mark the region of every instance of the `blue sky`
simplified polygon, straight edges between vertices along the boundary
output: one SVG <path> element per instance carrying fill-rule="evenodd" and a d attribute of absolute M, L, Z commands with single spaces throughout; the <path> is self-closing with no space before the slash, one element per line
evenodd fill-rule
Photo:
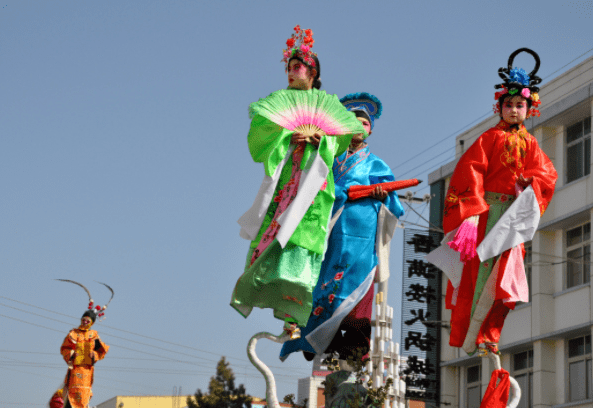
<path fill-rule="evenodd" d="M 228 305 L 234 283 L 241 274 L 248 243 L 240 238 L 236 220 L 251 206 L 263 174 L 263 166 L 252 162 L 247 149 L 248 104 L 288 85 L 281 60 L 285 41 L 296 24 L 314 31 L 324 90 L 340 95 L 366 90 L 383 100 L 383 112 L 369 141 L 372 150 L 389 164 L 398 178 L 427 178 L 428 173 L 453 158 L 454 135 L 490 111 L 498 71 L 513 50 L 526 46 L 538 52 L 543 62 L 539 74 L 545 82 L 593 53 L 593 1 L 460 2 L 328 1 L 157 1 L 149 0 L 55 1 L 5 0 L 0 11 L 0 239 L 0 407 L 45 404 L 67 371 L 58 351 L 66 332 L 76 325 L 88 299 L 81 289 L 52 279 L 74 279 L 87 285 L 98 303 L 108 299 L 108 290 L 93 281 L 108 282 L 116 291 L 105 321 L 94 326 L 112 350 L 97 366 L 92 406 L 118 395 L 170 394 L 176 385 L 186 394 L 205 388 L 221 354 L 228 357 L 240 383 L 253 395 L 264 397 L 264 381 L 250 365 L 244 352 L 250 336 L 259 331 L 280 332 L 281 324 L 268 311 L 256 310 L 245 320 Z M 297 379 L 308 375 L 311 366 L 298 354 L 280 364 L 278 345 L 262 342 L 257 350 L 277 374 L 280 397 L 297 391 Z M 398 316 L 401 293 L 402 240 L 400 230 L 392 246 L 390 302 Z M 529 71 L 533 61 L 522 55 L 515 63 Z M 429 191 L 425 183 L 417 188 L 419 196 Z"/>

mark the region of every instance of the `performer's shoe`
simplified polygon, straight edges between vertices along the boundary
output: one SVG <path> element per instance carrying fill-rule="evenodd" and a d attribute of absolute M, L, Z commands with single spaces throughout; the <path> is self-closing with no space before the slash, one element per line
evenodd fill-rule
<path fill-rule="evenodd" d="M 483 357 L 488 355 L 488 353 L 496 354 L 497 355 L 501 355 L 501 352 L 499 351 L 497 343 L 487 342 L 479 345 L 477 350 L 478 354 L 479 357 Z"/>
<path fill-rule="evenodd" d="M 314 360 L 316 354 L 310 352 L 304 351 L 302 351 L 303 354 L 305 359 L 308 361 L 310 361 Z"/>
<path fill-rule="evenodd" d="M 300 338 L 301 336 L 301 331 L 297 324 L 289 321 L 285 321 L 284 326 L 284 330 L 290 338 L 290 340 L 294 340 Z"/>
<path fill-rule="evenodd" d="M 489 351 L 494 354 L 501 355 L 501 352 L 499 351 L 497 343 L 487 342 L 488 343 L 484 343 L 484 344 Z"/>

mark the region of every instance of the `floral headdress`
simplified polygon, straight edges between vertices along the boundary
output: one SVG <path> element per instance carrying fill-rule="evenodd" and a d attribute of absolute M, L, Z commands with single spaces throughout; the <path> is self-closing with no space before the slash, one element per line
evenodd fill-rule
<path fill-rule="evenodd" d="M 313 33 L 311 29 L 301 30 L 300 24 L 293 28 L 295 32 L 291 36 L 286 42 L 287 48 L 283 50 L 283 58 L 282 60 L 285 64 L 285 72 L 288 68 L 288 63 L 291 58 L 295 56 L 299 57 L 310 67 L 315 68 L 316 64 L 313 57 L 318 55 L 310 50 L 315 42 L 312 37 Z"/>
<path fill-rule="evenodd" d="M 495 101 L 506 94 L 513 95 L 518 95 L 531 100 L 531 107 L 528 113 L 528 117 L 533 116 L 540 116 L 540 112 L 537 108 L 540 106 L 541 102 L 538 95 L 539 89 L 537 86 L 543 80 L 536 75 L 540 65 L 540 60 L 538 54 L 527 48 L 522 48 L 515 51 L 509 56 L 507 68 L 501 67 L 498 71 L 499 76 L 503 79 L 504 83 L 495 85 L 495 89 L 501 89 L 495 93 Z M 527 74 L 525 70 L 521 68 L 512 68 L 514 59 L 520 52 L 527 52 L 533 56 L 535 60 L 535 66 L 532 72 Z M 494 114 L 500 114 L 500 105 L 497 103 L 493 105 Z"/>

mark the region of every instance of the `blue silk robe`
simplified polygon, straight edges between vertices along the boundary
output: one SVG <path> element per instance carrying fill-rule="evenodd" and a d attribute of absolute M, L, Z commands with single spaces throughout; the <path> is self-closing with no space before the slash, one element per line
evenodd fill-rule
<path fill-rule="evenodd" d="M 383 202 L 372 198 L 365 198 L 354 201 L 347 201 L 347 189 L 353 185 L 366 185 L 394 181 L 394 176 L 389 167 L 380 159 L 369 152 L 369 148 L 366 146 L 352 154 L 344 153 L 335 160 L 333 166 L 336 199 L 332 212 L 333 226 L 318 281 L 313 293 L 313 310 L 306 327 L 302 329 L 301 338 L 284 343 L 280 356 L 283 361 L 291 353 L 299 350 L 317 354 L 324 353 L 338 332 L 345 329 L 346 318 L 372 288 L 378 259 L 375 247 L 377 234 L 377 223 L 379 212 L 383 206 L 398 218 L 405 213 L 395 191 L 389 194 Z M 368 324 L 370 329 L 370 315 Z"/>

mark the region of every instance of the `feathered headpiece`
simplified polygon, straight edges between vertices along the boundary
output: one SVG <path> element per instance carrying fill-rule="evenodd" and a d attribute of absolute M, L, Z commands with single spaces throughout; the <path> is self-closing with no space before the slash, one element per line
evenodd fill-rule
<path fill-rule="evenodd" d="M 375 96 L 365 92 L 360 93 L 352 93 L 345 96 L 340 99 L 340 102 L 345 106 L 347 110 L 354 112 L 358 111 L 365 113 L 371 123 L 371 130 L 374 125 L 374 120 L 379 118 L 382 112 L 382 105 L 379 99 Z"/>
<path fill-rule="evenodd" d="M 295 56 L 299 57 L 310 67 L 315 68 L 316 64 L 313 57 L 318 55 L 310 50 L 315 42 L 312 37 L 313 33 L 311 29 L 301 30 L 300 24 L 293 28 L 295 32 L 291 36 L 286 42 L 287 48 L 283 50 L 283 58 L 282 60 L 285 64 L 285 72 L 288 68 L 288 63 L 291 58 Z"/>
<path fill-rule="evenodd" d="M 72 280 L 64 279 L 56 279 L 56 280 L 65 282 L 69 282 L 77 285 L 83 288 L 87 294 L 89 298 L 89 302 L 87 310 L 84 312 L 83 317 L 88 316 L 92 319 L 94 324 L 97 317 L 101 318 L 101 320 L 104 320 L 104 315 L 108 305 L 114 297 L 114 292 L 111 287 L 104 283 L 97 282 L 107 287 L 111 292 L 111 297 L 107 303 L 103 306 L 97 305 L 96 307 L 89 290 L 82 284 Z"/>
<path fill-rule="evenodd" d="M 540 116 L 540 112 L 537 108 L 541 103 L 538 93 L 540 88 L 536 86 L 543 80 L 536 75 L 540 65 L 540 60 L 538 54 L 532 50 L 527 48 L 520 48 L 512 53 L 509 57 L 507 68 L 502 67 L 498 69 L 498 74 L 504 82 L 500 84 L 495 85 L 495 89 L 502 89 L 495 93 L 495 101 L 506 94 L 513 95 L 518 95 L 531 100 L 531 108 L 528 113 L 528 116 Z M 512 68 L 514 59 L 520 52 L 526 52 L 532 55 L 535 60 L 535 66 L 532 72 L 527 74 L 525 70 L 521 68 Z M 492 108 L 496 114 L 500 113 L 500 107 L 497 102 Z"/>

